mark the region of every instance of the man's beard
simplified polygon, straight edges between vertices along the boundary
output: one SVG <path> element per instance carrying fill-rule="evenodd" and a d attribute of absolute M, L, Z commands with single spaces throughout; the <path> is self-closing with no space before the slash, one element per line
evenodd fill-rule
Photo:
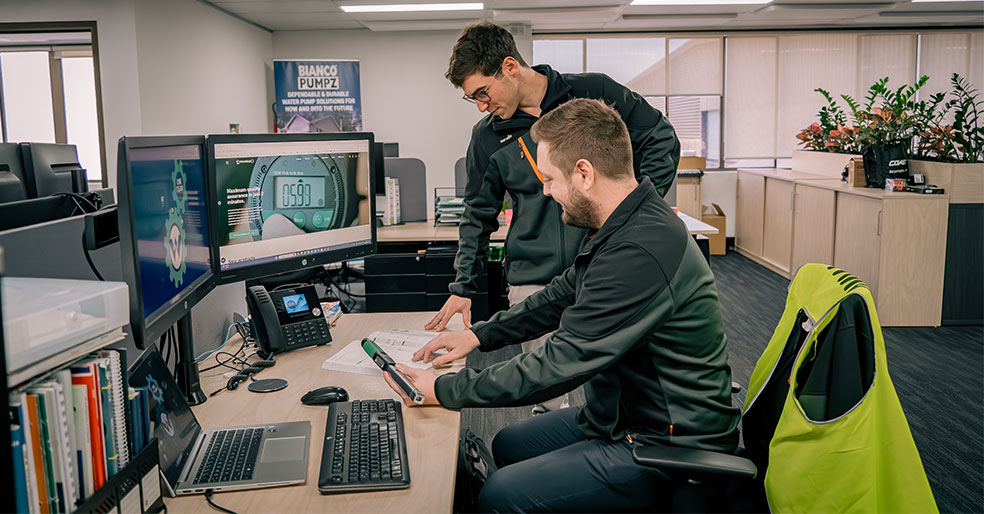
<path fill-rule="evenodd" d="M 569 194 L 569 206 L 560 205 L 563 210 L 562 219 L 565 223 L 574 227 L 590 229 L 598 228 L 596 224 L 594 204 L 576 188 L 568 186 Z"/>

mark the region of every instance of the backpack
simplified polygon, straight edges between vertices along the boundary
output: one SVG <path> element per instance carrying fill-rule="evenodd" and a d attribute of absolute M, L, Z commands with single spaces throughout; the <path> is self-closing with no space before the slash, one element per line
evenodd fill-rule
<path fill-rule="evenodd" d="M 454 513 L 469 513 L 476 512 L 476 506 L 479 494 L 487 479 L 497 469 L 490 451 L 482 439 L 475 434 L 469 429 L 465 429 L 460 437 L 459 444 L 453 508 Z"/>

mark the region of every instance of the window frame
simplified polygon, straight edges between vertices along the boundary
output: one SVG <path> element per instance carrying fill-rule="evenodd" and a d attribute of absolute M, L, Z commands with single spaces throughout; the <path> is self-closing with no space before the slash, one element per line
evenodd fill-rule
<path fill-rule="evenodd" d="M 28 51 L 47 51 L 48 55 L 52 95 L 53 118 L 56 143 L 67 143 L 67 128 L 65 108 L 64 86 L 62 78 L 61 58 L 67 54 L 71 57 L 83 57 L 85 53 L 91 53 L 93 68 L 96 108 L 96 118 L 102 174 L 99 180 L 88 180 L 89 185 L 104 188 L 108 187 L 108 172 L 100 69 L 97 25 L 96 21 L 79 21 L 75 22 L 30 22 L 0 23 L 0 33 L 24 33 L 81 32 L 90 34 L 91 43 L 87 45 L 73 44 L 36 45 L 0 45 L 0 51 L 5 52 Z M 3 77 L 0 69 L 0 141 L 6 142 L 7 132 L 2 89 Z"/>

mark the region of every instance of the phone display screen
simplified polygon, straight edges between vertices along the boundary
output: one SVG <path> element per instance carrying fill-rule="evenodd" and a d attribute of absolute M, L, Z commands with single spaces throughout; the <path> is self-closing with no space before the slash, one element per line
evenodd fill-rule
<path fill-rule="evenodd" d="M 294 294 L 296 295 L 283 296 L 282 301 L 287 313 L 292 314 L 309 310 L 309 308 L 304 294 Z"/>

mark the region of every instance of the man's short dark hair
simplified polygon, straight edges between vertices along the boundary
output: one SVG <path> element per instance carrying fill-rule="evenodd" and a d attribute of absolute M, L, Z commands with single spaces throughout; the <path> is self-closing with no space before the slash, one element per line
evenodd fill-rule
<path fill-rule="evenodd" d="M 531 128 L 531 136 L 536 143 L 547 142 L 550 146 L 549 159 L 554 165 L 562 170 L 565 177 L 569 177 L 579 159 L 586 159 L 601 175 L 615 179 L 634 175 L 631 141 L 625 124 L 616 110 L 604 102 L 595 99 L 577 98 L 563 104 L 539 118 Z"/>
<path fill-rule="evenodd" d="M 518 51 L 514 37 L 506 28 L 487 21 L 482 21 L 465 27 L 454 46 L 445 77 L 457 88 L 461 88 L 463 83 L 466 78 L 476 72 L 481 72 L 482 75 L 491 76 L 497 71 L 506 57 L 514 57 L 523 67 L 527 65 Z"/>

